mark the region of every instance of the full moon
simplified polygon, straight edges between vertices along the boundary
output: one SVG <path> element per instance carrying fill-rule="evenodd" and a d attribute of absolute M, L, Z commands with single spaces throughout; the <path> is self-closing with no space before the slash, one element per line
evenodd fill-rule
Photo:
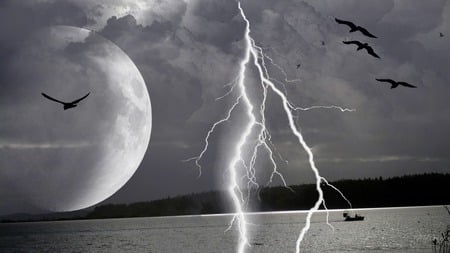
<path fill-rule="evenodd" d="M 117 191 L 130 179 L 141 163 L 149 143 L 152 125 L 151 104 L 144 80 L 134 63 L 118 46 L 96 33 L 82 28 L 63 26 L 53 26 L 36 32 L 24 43 L 22 48 L 7 65 L 9 80 L 15 81 L 6 85 L 14 86 L 11 93 L 1 95 L 0 100 L 14 101 L 6 114 L 2 116 L 2 133 L 10 133 L 0 137 L 0 183 L 7 182 L 7 191 L 19 193 L 22 199 L 40 208 L 53 211 L 72 211 L 92 206 L 109 197 Z M 61 101 L 71 102 L 90 92 L 89 96 L 75 107 L 64 111 L 62 105 L 43 97 L 40 93 L 45 93 Z"/>

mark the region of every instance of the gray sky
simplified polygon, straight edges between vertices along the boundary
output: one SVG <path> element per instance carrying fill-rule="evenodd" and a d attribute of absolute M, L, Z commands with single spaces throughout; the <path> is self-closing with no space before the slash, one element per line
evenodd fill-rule
<path fill-rule="evenodd" d="M 288 79 L 299 80 L 285 85 L 289 99 L 298 106 L 333 105 L 355 108 L 356 112 L 344 113 L 334 110 L 316 110 L 299 113 L 297 122 L 314 152 L 322 175 L 330 179 L 390 176 L 429 172 L 450 172 L 450 136 L 447 131 L 450 127 L 450 71 L 450 1 L 394 0 L 372 1 L 344 0 L 284 1 L 261 0 L 255 1 L 246 0 L 241 3 L 252 26 L 252 36 L 274 62 L 284 69 Z M 51 25 L 67 25 L 91 29 L 113 42 L 129 56 L 143 76 L 151 98 L 153 122 L 150 144 L 142 163 L 130 181 L 106 202 L 133 202 L 220 188 L 224 187 L 226 163 L 239 125 L 239 110 L 232 124 L 219 129 L 210 141 L 212 145 L 202 161 L 203 175 L 199 179 L 193 163 L 183 163 L 182 160 L 196 155 L 201 151 L 206 133 L 211 125 L 225 115 L 236 94 L 214 101 L 230 88 L 224 86 L 236 77 L 244 46 L 243 39 L 244 23 L 238 11 L 236 2 L 224 0 L 167 1 L 105 0 L 98 1 L 80 0 L 54 0 L 18 1 L 6 0 L 0 2 L 0 25 L 3 32 L 0 36 L 0 117 L 2 123 L 0 127 L 0 153 L 6 158 L 6 143 L 33 144 L 29 129 L 7 112 L 18 103 L 14 96 L 25 94 L 34 95 L 35 90 L 20 90 L 11 77 L 19 74 L 13 71 L 21 66 L 11 67 L 24 47 L 29 35 L 40 28 Z M 276 148 L 289 163 L 280 163 L 280 168 L 289 184 L 311 182 L 312 176 L 305 159 L 305 154 L 288 130 L 286 118 L 275 96 L 270 96 L 267 112 L 270 131 Z M 14 180 L 7 177 L 10 163 L 6 159 L 1 162 L 1 176 L 5 178 L 0 186 L 0 213 L 32 210 L 29 205 L 24 204 L 19 193 L 8 189 L 16 188 Z M 353 21 L 377 35 L 379 39 L 370 39 L 356 33 L 348 33 L 349 28 L 334 23 L 334 17 Z M 343 44 L 342 40 L 360 40 L 370 43 L 382 60 L 371 57 L 364 52 Z M 417 85 L 418 89 L 398 88 L 390 91 L 388 84 L 378 84 L 374 78 L 388 78 L 405 81 Z M 284 74 L 272 65 L 268 67 L 273 78 L 284 80 Z M 24 157 L 40 153 L 38 148 L 31 147 L 22 152 Z M 40 117 L 31 113 L 27 119 L 32 121 Z M 93 154 L 84 159 L 97 159 Z M 301 69 L 295 69 L 298 63 L 302 64 Z M 46 140 L 36 133 L 35 138 Z"/>

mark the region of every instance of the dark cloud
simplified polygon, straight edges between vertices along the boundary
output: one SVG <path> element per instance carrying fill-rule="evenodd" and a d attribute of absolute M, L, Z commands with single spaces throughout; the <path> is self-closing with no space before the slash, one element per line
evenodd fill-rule
<path fill-rule="evenodd" d="M 1 3 L 0 13 L 1 11 L 0 19 L 1 25 L 2 23 L 3 34 L 0 38 L 0 42 L 3 49 L 14 49 L 19 44 L 32 32 L 41 27 L 52 25 L 64 25 L 82 27 L 88 24 L 88 19 L 84 11 L 72 3 L 59 1 L 54 3 L 23 1 L 6 0 Z"/>

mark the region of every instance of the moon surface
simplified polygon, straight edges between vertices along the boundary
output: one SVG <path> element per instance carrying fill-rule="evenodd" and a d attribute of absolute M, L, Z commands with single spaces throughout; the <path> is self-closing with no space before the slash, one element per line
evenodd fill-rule
<path fill-rule="evenodd" d="M 0 101 L 13 101 L 13 105 L 2 113 L 0 130 L 0 184 L 5 183 L 0 188 L 3 193 L 20 194 L 21 199 L 43 209 L 55 211 L 72 211 L 92 206 L 109 197 L 117 191 L 130 179 L 141 163 L 149 143 L 152 124 L 151 103 L 144 80 L 137 68 L 131 60 L 118 46 L 94 32 L 81 28 L 65 26 L 53 26 L 36 32 L 24 43 L 20 52 L 16 52 L 12 62 L 7 63 L 8 75 L 13 82 L 4 85 L 14 86 L 11 93 L 0 95 Z M 74 108 L 64 111 L 62 105 L 49 100 L 41 96 L 41 91 L 61 101 L 69 102 L 75 100 L 90 92 L 89 96 Z"/>

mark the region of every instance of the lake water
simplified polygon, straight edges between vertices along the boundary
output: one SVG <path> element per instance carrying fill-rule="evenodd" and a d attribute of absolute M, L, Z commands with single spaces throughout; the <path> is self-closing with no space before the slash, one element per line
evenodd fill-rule
<path fill-rule="evenodd" d="M 214 215 L 212 216 L 191 216 L 148 218 L 139 218 L 46 222 L 0 224 L 0 252 L 171 252 L 236 252 L 237 233 L 233 229 L 224 233 L 230 220 L 231 215 Z M 302 243 L 301 252 L 431 252 L 431 239 L 445 230 L 450 221 L 450 217 L 442 206 L 430 207 L 373 209 L 361 209 L 356 212 L 365 216 L 365 221 L 343 222 L 342 211 L 330 211 L 330 222 L 334 228 L 334 232 L 325 222 L 325 213 L 321 212 L 314 215 L 310 229 Z M 246 252 L 294 252 L 296 239 L 304 223 L 306 215 L 304 212 L 289 212 L 285 213 L 263 213 L 247 215 L 254 225 L 250 225 L 251 239 L 252 246 Z"/>

